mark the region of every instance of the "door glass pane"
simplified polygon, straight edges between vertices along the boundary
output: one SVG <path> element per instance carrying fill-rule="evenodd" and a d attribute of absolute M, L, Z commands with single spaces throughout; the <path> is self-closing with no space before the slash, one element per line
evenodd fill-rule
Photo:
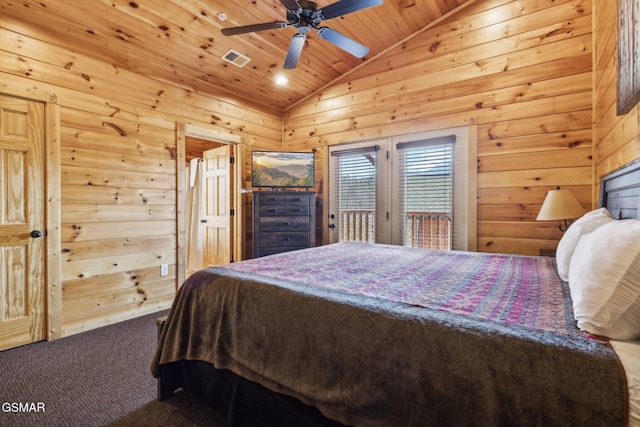
<path fill-rule="evenodd" d="M 375 242 L 376 174 L 376 152 L 372 150 L 358 153 L 338 155 L 332 159 L 337 163 L 335 170 L 337 176 L 333 179 L 336 186 L 338 205 L 338 241 L 352 241 Z"/>
<path fill-rule="evenodd" d="M 421 146 L 414 144 L 410 147 L 398 150 L 399 163 L 400 203 L 401 212 L 400 216 L 403 245 L 407 246 L 432 249 L 450 250 L 452 246 L 452 225 L 453 211 L 452 196 L 453 192 L 452 153 L 453 144 L 431 144 L 427 142 Z"/>

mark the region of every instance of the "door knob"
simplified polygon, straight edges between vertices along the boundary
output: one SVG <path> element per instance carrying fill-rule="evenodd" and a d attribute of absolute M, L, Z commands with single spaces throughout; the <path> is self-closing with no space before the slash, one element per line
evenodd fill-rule
<path fill-rule="evenodd" d="M 205 219 L 201 219 L 200 221 L 201 223 L 205 223 L 208 221 Z"/>
<path fill-rule="evenodd" d="M 334 227 L 335 229 L 335 224 L 329 224 L 329 228 L 333 229 Z"/>
<path fill-rule="evenodd" d="M 38 238 L 42 236 L 42 232 L 39 230 L 33 230 L 30 234 L 32 238 Z"/>

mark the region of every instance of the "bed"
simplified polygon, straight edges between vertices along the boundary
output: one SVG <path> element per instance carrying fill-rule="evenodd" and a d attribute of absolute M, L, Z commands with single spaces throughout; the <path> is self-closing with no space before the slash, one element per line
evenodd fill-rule
<path fill-rule="evenodd" d="M 635 269 L 634 250 L 640 251 L 640 221 L 627 219 L 639 217 L 640 163 L 636 162 L 604 178 L 601 183 L 601 207 L 576 221 L 563 236 L 556 258 L 479 253 L 433 251 L 378 244 L 341 243 L 249 260 L 199 271 L 184 282 L 163 326 L 150 371 L 159 379 L 161 400 L 180 388 L 229 413 L 229 425 L 327 426 L 342 425 L 372 426 L 473 425 L 640 425 L 640 330 L 635 322 L 640 322 L 640 275 L 615 273 Z M 604 297 L 598 287 L 601 275 L 613 273 L 617 286 Z M 603 313 L 602 300 L 613 301 L 619 316 Z M 620 259 L 629 259 L 622 268 Z"/>

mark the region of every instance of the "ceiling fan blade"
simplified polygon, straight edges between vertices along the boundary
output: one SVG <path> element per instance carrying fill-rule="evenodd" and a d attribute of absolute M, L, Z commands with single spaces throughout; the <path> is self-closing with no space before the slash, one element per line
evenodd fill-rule
<path fill-rule="evenodd" d="M 301 8 L 297 1 L 295 0 L 280 0 L 280 1 L 284 6 L 287 10 L 297 10 Z"/>
<path fill-rule="evenodd" d="M 261 31 L 275 29 L 285 28 L 288 24 L 283 21 L 274 22 L 257 24 L 229 28 L 225 28 L 221 30 L 223 35 L 228 36 Z"/>
<path fill-rule="evenodd" d="M 361 58 L 365 56 L 369 52 L 369 48 L 350 38 L 338 32 L 327 27 L 322 27 L 317 30 L 319 37 L 328 41 L 356 57 Z"/>
<path fill-rule="evenodd" d="M 306 34 L 299 33 L 294 35 L 288 49 L 287 55 L 284 62 L 283 69 L 292 69 L 296 67 L 306 38 Z"/>
<path fill-rule="evenodd" d="M 326 20 L 347 14 L 382 4 L 384 0 L 342 0 L 331 4 L 317 11 L 316 14 Z"/>

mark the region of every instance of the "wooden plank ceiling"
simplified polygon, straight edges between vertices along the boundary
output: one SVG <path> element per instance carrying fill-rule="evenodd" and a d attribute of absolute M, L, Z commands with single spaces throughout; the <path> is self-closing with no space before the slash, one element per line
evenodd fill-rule
<path fill-rule="evenodd" d="M 327 26 L 369 47 L 371 51 L 361 60 L 318 37 L 314 31 L 309 32 L 297 68 L 285 71 L 282 67 L 291 38 L 298 32 L 292 27 L 226 37 L 221 34 L 222 28 L 277 21 L 286 21 L 286 10 L 280 0 L 28 0 L 14 1 L 2 0 L 0 4 L 0 23 L 13 31 L 104 61 L 117 67 L 180 85 L 186 89 L 227 99 L 238 98 L 269 110 L 282 111 L 348 72 L 363 62 L 378 55 L 469 0 L 387 0 L 381 5 L 322 22 Z M 252 60 L 241 68 L 220 59 L 230 48 Z M 290 82 L 282 88 L 273 82 L 278 74 L 286 75 Z M 335 1 L 317 0 L 318 7 L 324 7 Z"/>

